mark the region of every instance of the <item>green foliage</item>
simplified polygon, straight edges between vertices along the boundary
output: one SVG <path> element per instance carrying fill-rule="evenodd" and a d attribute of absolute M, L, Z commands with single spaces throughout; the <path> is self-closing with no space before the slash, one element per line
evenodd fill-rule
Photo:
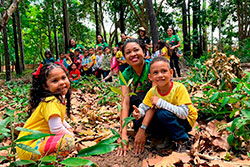
<path fill-rule="evenodd" d="M 236 79 L 233 81 L 237 83 L 237 86 L 233 91 L 235 95 L 238 99 L 237 100 L 239 107 L 236 111 L 240 111 L 240 115 L 233 120 L 231 127 L 227 127 L 227 130 L 231 132 L 227 139 L 230 146 L 235 150 L 240 150 L 242 151 L 244 149 L 243 144 L 248 145 L 250 144 L 250 105 L 249 101 L 250 95 L 250 73 L 248 72 L 246 76 L 244 78 L 240 79 Z M 229 116 L 234 117 L 234 113 Z"/>
<path fill-rule="evenodd" d="M 86 159 L 76 158 L 69 158 L 64 160 L 60 163 L 67 166 L 81 166 L 86 165 L 94 167 L 97 165 L 95 164 L 91 161 Z"/>
<path fill-rule="evenodd" d="M 44 134 L 40 132 L 30 130 L 23 128 L 16 128 L 14 127 L 15 121 L 15 111 L 7 108 L 5 114 L 8 116 L 0 122 L 1 127 L 2 127 L 1 133 L 2 139 L 9 137 L 11 138 L 11 145 L 9 146 L 0 147 L 0 150 L 8 150 L 9 153 L 8 153 L 10 157 L 13 157 L 14 162 L 11 162 L 10 166 L 15 166 L 32 164 L 36 163 L 33 161 L 24 161 L 26 160 L 19 161 L 15 161 L 16 159 L 16 147 L 18 147 L 26 151 L 36 154 L 40 155 L 40 152 L 37 150 L 29 146 L 18 142 L 32 140 L 38 139 L 42 138 L 46 136 L 51 136 L 51 134 Z M 14 133 L 15 130 L 23 130 L 27 132 L 35 132 L 35 134 L 31 134 L 23 137 L 16 140 L 13 138 L 15 138 Z M 10 126 L 10 131 L 9 129 Z M 11 148 L 10 150 L 8 149 Z"/>

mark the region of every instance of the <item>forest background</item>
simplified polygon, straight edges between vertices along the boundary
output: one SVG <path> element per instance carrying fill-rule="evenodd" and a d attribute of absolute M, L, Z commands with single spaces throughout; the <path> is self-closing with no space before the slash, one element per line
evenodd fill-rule
<path fill-rule="evenodd" d="M 169 26 L 173 27 L 181 38 L 181 45 L 187 64 L 193 62 L 193 58 L 199 58 L 215 50 L 230 54 L 235 54 L 240 58 L 242 62 L 246 62 L 250 60 L 249 43 L 250 30 L 249 23 L 250 21 L 249 0 L 227 0 L 223 1 L 217 0 L 118 0 L 95 0 L 91 1 L 85 0 L 48 0 L 44 1 L 40 0 L 29 0 L 23 1 L 19 0 L 7 1 L 1 0 L 0 17 L 1 28 L 0 39 L 4 45 L 0 44 L 0 64 L 1 66 L 0 71 L 4 71 L 2 66 L 6 66 L 6 80 L 11 80 L 11 66 L 16 66 L 16 73 L 20 75 L 25 68 L 25 64 L 32 64 L 33 66 L 39 62 L 46 49 L 50 49 L 57 59 L 60 52 L 66 52 L 69 38 L 74 38 L 77 42 L 87 47 L 94 46 L 96 42 L 96 34 L 101 33 L 111 48 L 116 45 L 120 39 L 119 34 L 124 32 L 129 35 L 137 36 L 138 27 L 144 26 L 155 45 L 159 39 L 165 39 L 167 35 L 166 33 Z M 18 7 L 13 10 L 13 15 L 8 14 L 11 4 Z"/>

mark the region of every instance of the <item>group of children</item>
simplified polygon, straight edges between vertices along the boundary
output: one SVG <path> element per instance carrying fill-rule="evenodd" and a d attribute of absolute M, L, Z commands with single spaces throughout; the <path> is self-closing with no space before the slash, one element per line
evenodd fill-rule
<path fill-rule="evenodd" d="M 40 139 L 22 142 L 22 143 L 32 147 L 40 151 L 41 155 L 39 155 L 17 148 L 17 152 L 20 159 L 28 159 L 37 160 L 42 156 L 56 154 L 63 157 L 69 153 L 74 147 L 74 135 L 72 127 L 66 122 L 64 117 L 67 111 L 69 115 L 70 107 L 70 97 L 71 93 L 70 82 L 76 82 L 81 76 L 93 74 L 98 78 L 103 77 L 103 81 L 110 81 L 111 75 L 116 75 L 119 71 L 123 71 L 126 67 L 126 62 L 120 50 L 122 48 L 122 43 L 119 44 L 120 49 L 116 47 L 111 51 L 109 47 L 104 48 L 100 45 L 96 50 L 93 48 L 85 49 L 81 52 L 77 48 L 74 52 L 74 55 L 66 54 L 60 54 L 60 58 L 56 61 L 54 60 L 50 53 L 46 52 L 44 61 L 42 66 L 40 66 L 34 74 L 30 96 L 30 105 L 33 112 L 31 116 L 25 124 L 24 128 L 36 130 L 44 133 L 57 134 L 54 136 L 50 136 Z M 190 128 L 182 130 L 184 138 L 188 141 L 188 137 L 186 133 L 193 125 L 197 117 L 197 111 L 192 107 L 192 103 L 185 88 L 182 84 L 174 83 L 177 85 L 176 90 L 171 86 L 173 83 L 171 79 L 172 72 L 168 63 L 165 58 L 152 61 L 150 70 L 151 78 L 156 86 L 149 91 L 142 104 L 137 109 L 135 106 L 134 117 L 138 119 L 144 116 L 146 111 L 151 108 L 163 106 L 164 111 L 167 110 L 175 115 L 179 118 L 185 120 L 185 124 L 189 125 Z M 176 101 L 167 103 L 168 99 L 164 99 L 165 95 L 171 94 L 171 97 L 175 97 L 178 90 L 180 98 Z M 18 138 L 20 138 L 29 134 L 29 132 L 21 131 Z M 163 52 L 163 47 L 159 55 L 166 58 L 166 52 Z M 156 101 L 152 101 L 152 96 L 157 96 Z M 168 91 L 166 92 L 164 87 L 168 87 Z M 160 77 L 162 81 L 158 81 Z"/>
<path fill-rule="evenodd" d="M 84 48 L 82 51 L 79 49 L 74 50 L 74 54 L 70 53 L 65 54 L 61 53 L 59 58 L 57 62 L 62 65 L 68 70 L 70 75 L 69 77 L 72 82 L 78 82 L 81 76 L 87 76 L 91 75 L 91 74 L 96 76 L 96 78 L 101 79 L 105 82 L 108 81 L 112 82 L 112 76 L 114 75 L 118 75 L 120 69 L 121 73 L 125 68 L 120 67 L 127 63 L 126 62 L 120 50 L 116 47 L 115 46 L 112 50 L 108 47 L 103 48 L 103 46 L 100 46 L 95 49 L 91 47 L 88 49 Z M 45 63 L 52 58 L 46 56 L 46 61 L 44 61 Z"/>

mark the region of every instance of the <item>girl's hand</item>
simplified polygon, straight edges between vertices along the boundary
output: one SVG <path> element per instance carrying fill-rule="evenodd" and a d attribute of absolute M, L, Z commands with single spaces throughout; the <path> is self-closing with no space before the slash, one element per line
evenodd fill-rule
<path fill-rule="evenodd" d="M 133 117 L 137 120 L 138 120 L 142 117 L 141 116 L 139 109 L 134 105 L 133 106 L 134 110 L 133 113 Z"/>
<path fill-rule="evenodd" d="M 119 144 L 122 142 L 122 147 L 120 146 L 119 145 L 118 149 L 117 155 L 120 156 L 126 156 L 127 152 L 127 150 L 128 140 L 127 133 L 126 135 L 122 135 L 121 134 L 122 141 L 119 137 L 118 141 L 117 139 L 118 143 Z M 126 140 L 127 142 L 127 144 L 125 144 L 122 140 L 123 140 Z"/>
<path fill-rule="evenodd" d="M 152 105 L 156 105 L 159 99 L 159 96 L 158 98 L 155 94 L 151 99 L 151 103 Z"/>

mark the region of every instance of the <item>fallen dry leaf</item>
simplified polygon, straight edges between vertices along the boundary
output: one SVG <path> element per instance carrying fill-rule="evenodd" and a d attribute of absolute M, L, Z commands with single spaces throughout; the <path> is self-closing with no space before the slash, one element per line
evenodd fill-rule
<path fill-rule="evenodd" d="M 155 167 L 166 167 L 174 164 L 175 163 L 179 162 L 183 159 L 180 158 L 185 157 L 184 160 L 185 162 L 186 156 L 190 156 L 186 153 L 182 153 L 172 152 L 173 153 L 168 156 L 164 157 L 163 157 L 161 161 L 155 164 Z"/>

